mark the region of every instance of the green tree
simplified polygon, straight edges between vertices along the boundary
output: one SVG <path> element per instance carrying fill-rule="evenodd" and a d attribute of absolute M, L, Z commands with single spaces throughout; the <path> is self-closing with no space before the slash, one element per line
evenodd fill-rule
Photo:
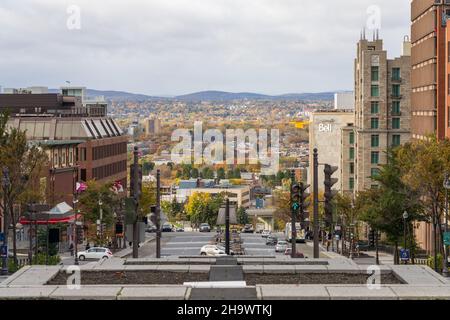
<path fill-rule="evenodd" d="M 14 204 L 26 204 L 27 201 L 41 202 L 40 183 L 40 179 L 43 174 L 43 170 L 49 160 L 43 147 L 35 144 L 28 143 L 26 136 L 26 132 L 13 127 L 7 130 L 8 115 L 4 113 L 0 113 L 0 171 L 7 168 L 8 174 L 7 180 L 8 188 L 0 188 L 0 197 L 3 201 L 0 202 L 0 207 L 2 212 L 8 212 L 8 218 L 9 222 L 12 226 L 13 238 L 12 236 L 14 261 L 17 265 L 17 259 L 16 226 L 19 217 L 18 213 L 14 208 Z"/>
<path fill-rule="evenodd" d="M 428 210 L 424 210 L 426 221 L 433 225 L 433 232 L 436 236 L 437 240 L 437 250 L 435 250 L 435 258 L 437 258 L 439 250 L 443 256 L 443 243 L 438 239 L 442 239 L 443 233 L 440 221 L 442 221 L 445 204 L 445 190 L 443 187 L 443 182 L 446 174 L 450 169 L 450 140 L 437 140 L 434 136 L 424 140 L 420 140 L 409 143 L 397 150 L 398 160 L 402 165 L 403 169 L 402 181 L 418 194 L 424 206 Z"/>
<path fill-rule="evenodd" d="M 224 168 L 222 167 L 217 170 L 217 175 L 218 179 L 225 179 L 226 177 L 226 173 Z"/>
<path fill-rule="evenodd" d="M 239 224 L 244 225 L 249 223 L 249 218 L 245 208 L 244 207 L 240 207 L 237 212 L 237 219 Z"/>

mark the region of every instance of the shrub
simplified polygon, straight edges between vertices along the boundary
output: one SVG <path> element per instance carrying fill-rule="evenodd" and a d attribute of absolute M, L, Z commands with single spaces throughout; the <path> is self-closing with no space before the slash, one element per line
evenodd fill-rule
<path fill-rule="evenodd" d="M 427 265 L 434 270 L 435 266 L 434 263 L 435 261 L 434 256 L 429 256 L 427 260 Z M 441 254 L 439 254 L 437 255 L 438 265 L 438 269 L 441 269 L 443 264 L 443 258 Z"/>
<path fill-rule="evenodd" d="M 40 265 L 46 265 L 46 254 L 44 253 L 40 253 L 37 255 L 33 256 L 33 264 Z M 48 258 L 48 265 L 58 265 L 61 261 L 60 256 L 58 255 L 50 255 Z"/>

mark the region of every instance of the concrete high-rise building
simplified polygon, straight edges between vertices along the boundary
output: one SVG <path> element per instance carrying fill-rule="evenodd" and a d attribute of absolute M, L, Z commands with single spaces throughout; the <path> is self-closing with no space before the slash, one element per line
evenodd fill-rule
<path fill-rule="evenodd" d="M 449 50 L 450 30 L 447 22 L 450 15 L 450 0 L 413 0 L 411 4 L 411 32 L 412 50 L 411 54 L 412 76 L 411 80 L 412 94 L 412 111 L 411 130 L 413 139 L 423 139 L 431 134 L 435 135 L 440 139 L 450 136 L 449 93 Z"/>
<path fill-rule="evenodd" d="M 341 92 L 339 93 L 335 93 L 334 98 L 334 109 L 338 110 L 339 109 L 349 110 L 350 109 L 354 109 L 355 101 L 354 92 Z"/>
<path fill-rule="evenodd" d="M 354 125 L 345 126 L 342 130 L 341 139 L 341 178 L 341 190 L 348 192 L 358 192 L 379 186 L 371 178 L 379 173 L 379 165 L 386 163 L 386 152 L 388 147 L 400 145 L 410 140 L 410 69 L 410 42 L 405 39 L 403 46 L 403 55 L 392 60 L 387 58 L 387 53 L 383 48 L 383 42 L 376 33 L 372 42 L 362 38 L 357 45 L 357 56 L 355 60 L 355 98 Z"/>
<path fill-rule="evenodd" d="M 159 134 L 161 130 L 161 123 L 160 119 L 156 118 L 145 119 L 145 132 L 147 136 L 152 135 Z"/>
<path fill-rule="evenodd" d="M 313 149 L 317 147 L 319 155 L 319 163 L 324 164 L 324 163 L 341 168 L 340 158 L 341 150 L 341 129 L 353 123 L 354 119 L 354 114 L 352 110 L 329 110 L 325 111 L 317 111 L 312 113 L 310 119 L 309 134 L 310 138 L 309 167 L 310 172 L 307 176 L 308 184 L 313 184 Z M 319 190 L 324 191 L 324 176 L 323 167 L 319 167 Z M 341 180 L 340 169 L 332 176 Z M 340 185 L 336 184 L 333 189 L 340 190 Z"/>

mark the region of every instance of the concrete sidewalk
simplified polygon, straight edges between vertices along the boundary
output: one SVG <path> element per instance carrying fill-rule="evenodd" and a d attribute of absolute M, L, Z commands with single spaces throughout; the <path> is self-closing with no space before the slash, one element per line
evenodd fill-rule
<path fill-rule="evenodd" d="M 133 250 L 132 247 L 126 247 L 128 248 L 119 251 L 115 253 L 114 254 L 115 257 L 124 258 L 129 255 L 132 254 Z M 156 235 L 150 235 L 152 236 L 147 237 L 144 243 L 140 244 L 141 247 L 156 239 Z"/>

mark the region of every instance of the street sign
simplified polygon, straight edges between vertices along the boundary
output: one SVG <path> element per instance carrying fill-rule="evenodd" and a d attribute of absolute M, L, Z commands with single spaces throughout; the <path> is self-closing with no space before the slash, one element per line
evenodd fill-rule
<path fill-rule="evenodd" d="M 400 257 L 402 261 L 409 261 L 410 259 L 410 250 L 408 249 L 401 249 L 400 252 Z"/>
<path fill-rule="evenodd" d="M 444 245 L 449 246 L 450 246 L 450 232 L 445 232 L 444 235 Z"/>
<path fill-rule="evenodd" d="M 3 242 L 4 242 L 5 239 L 4 234 L 5 233 L 0 233 L 0 241 Z"/>
<path fill-rule="evenodd" d="M 7 257 L 8 250 L 7 246 L 3 245 L 1 246 L 0 247 L 0 256 L 3 258 Z"/>

